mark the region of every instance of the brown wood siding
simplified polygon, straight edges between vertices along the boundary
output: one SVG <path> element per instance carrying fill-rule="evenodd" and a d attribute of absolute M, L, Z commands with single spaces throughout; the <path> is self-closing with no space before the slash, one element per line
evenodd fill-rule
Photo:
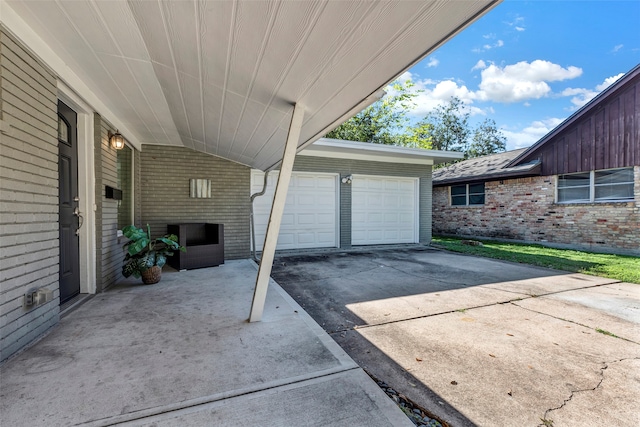
<path fill-rule="evenodd" d="M 640 73 L 592 106 L 563 129 L 519 161 L 523 163 L 537 159 L 542 159 L 542 169 L 541 174 L 545 176 L 594 170 L 628 167 L 640 165 Z"/>

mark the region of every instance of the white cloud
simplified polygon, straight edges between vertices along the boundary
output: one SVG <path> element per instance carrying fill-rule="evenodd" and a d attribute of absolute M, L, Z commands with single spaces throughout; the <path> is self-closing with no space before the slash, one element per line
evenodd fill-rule
<path fill-rule="evenodd" d="M 521 129 L 512 130 L 506 129 L 501 129 L 501 130 L 507 139 L 507 150 L 511 150 L 530 146 L 548 133 L 564 120 L 559 118 L 549 118 L 547 119 L 533 122 L 527 126 Z"/>
<path fill-rule="evenodd" d="M 476 48 L 472 49 L 472 52 L 476 53 L 480 53 L 485 52 L 494 48 L 504 47 L 504 41 L 500 39 L 495 42 L 496 43 L 490 44 L 485 44 L 480 48 Z M 482 37 L 487 38 L 487 35 Z"/>
<path fill-rule="evenodd" d="M 576 110 L 587 103 L 597 95 L 624 75 L 624 73 L 620 73 L 620 74 L 606 78 L 601 84 L 597 85 L 594 89 L 580 88 L 566 88 L 561 93 L 562 96 L 572 97 L 571 99 L 572 107 L 568 109 L 571 111 Z"/>
<path fill-rule="evenodd" d="M 468 112 L 472 115 L 487 115 L 486 111 L 476 106 L 472 105 L 475 98 L 475 93 L 461 83 L 460 84 L 451 79 L 447 79 L 440 81 L 436 81 L 429 79 L 421 79 L 409 72 L 405 72 L 397 79 L 403 82 L 409 80 L 415 85 L 411 89 L 418 94 L 412 99 L 416 105 L 409 114 L 422 118 L 433 110 L 438 106 L 445 104 L 454 96 L 460 98 L 465 104 Z M 390 87 L 386 88 L 387 93 L 392 94 L 394 90 Z"/>
<path fill-rule="evenodd" d="M 496 34 L 494 33 L 488 33 L 490 34 L 486 34 L 482 36 L 483 38 L 488 39 L 494 39 L 496 38 Z"/>
<path fill-rule="evenodd" d="M 486 68 L 487 67 L 486 63 L 482 60 L 479 60 L 474 66 L 471 70 L 481 70 Z"/>
<path fill-rule="evenodd" d="M 516 16 L 512 21 L 506 22 L 505 23 L 506 25 L 515 29 L 515 30 L 520 32 L 525 31 L 524 21 L 524 17 L 518 16 Z"/>
<path fill-rule="evenodd" d="M 433 67 L 437 67 L 439 64 L 439 60 L 434 57 L 431 57 L 427 63 L 426 66 L 429 68 Z"/>
<path fill-rule="evenodd" d="M 596 86 L 596 90 L 601 91 L 605 89 L 618 80 L 623 76 L 624 76 L 624 73 L 620 73 L 616 75 L 606 78 L 601 84 Z"/>
<path fill-rule="evenodd" d="M 614 48 L 612 50 L 613 53 L 615 53 L 621 50 L 624 46 L 623 44 L 621 44 L 614 46 Z"/>
<path fill-rule="evenodd" d="M 482 80 L 479 86 L 480 90 L 476 95 L 478 99 L 495 101 L 508 103 L 540 98 L 550 94 L 551 89 L 547 82 L 558 81 L 575 78 L 582 74 L 582 69 L 572 66 L 565 68 L 547 61 L 537 60 L 528 63 L 524 61 L 512 65 L 508 65 L 502 68 L 492 63 L 481 72 Z"/>

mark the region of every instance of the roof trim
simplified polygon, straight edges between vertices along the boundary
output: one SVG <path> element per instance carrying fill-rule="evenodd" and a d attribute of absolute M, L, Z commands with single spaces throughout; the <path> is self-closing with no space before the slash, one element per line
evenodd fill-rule
<path fill-rule="evenodd" d="M 533 176 L 537 176 L 540 174 L 541 166 L 541 162 L 539 161 L 532 162 L 528 168 L 523 168 L 516 171 L 510 170 L 489 174 L 453 178 L 437 181 L 433 179 L 433 186 L 436 187 L 447 186 L 452 184 L 456 184 L 493 181 L 504 179 L 513 179 Z"/>
<path fill-rule="evenodd" d="M 359 142 L 324 138 L 322 138 L 298 153 L 298 155 L 307 156 L 372 161 L 390 163 L 416 164 L 431 165 L 459 159 L 463 158 L 463 153 L 450 151 L 428 150 L 363 142 Z"/>
<path fill-rule="evenodd" d="M 638 64 L 619 79 L 592 99 L 573 114 L 566 119 L 535 143 L 505 166 L 507 168 L 517 165 L 519 161 L 520 161 L 571 125 L 579 119 L 596 104 L 635 77 L 640 73 L 640 64 Z"/>

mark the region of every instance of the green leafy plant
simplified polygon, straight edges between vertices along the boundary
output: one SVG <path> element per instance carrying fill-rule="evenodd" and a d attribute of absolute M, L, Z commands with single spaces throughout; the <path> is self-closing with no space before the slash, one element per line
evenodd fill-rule
<path fill-rule="evenodd" d="M 123 246 L 126 251 L 122 272 L 124 277 L 128 277 L 132 275 L 137 278 L 140 278 L 143 272 L 154 266 L 163 267 L 165 264 L 168 256 L 172 256 L 177 249 L 186 253 L 186 248 L 178 244 L 178 239 L 176 235 L 169 234 L 153 239 L 151 238 L 150 227 L 147 223 L 147 230 L 130 225 L 123 228 L 123 235 L 130 240 Z"/>

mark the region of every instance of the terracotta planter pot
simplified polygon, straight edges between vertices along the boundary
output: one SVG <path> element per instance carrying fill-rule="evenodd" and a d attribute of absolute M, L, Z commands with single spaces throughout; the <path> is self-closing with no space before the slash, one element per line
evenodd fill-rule
<path fill-rule="evenodd" d="M 154 266 L 141 273 L 143 284 L 154 284 L 159 282 L 161 278 L 161 274 L 162 270 L 159 266 Z"/>

